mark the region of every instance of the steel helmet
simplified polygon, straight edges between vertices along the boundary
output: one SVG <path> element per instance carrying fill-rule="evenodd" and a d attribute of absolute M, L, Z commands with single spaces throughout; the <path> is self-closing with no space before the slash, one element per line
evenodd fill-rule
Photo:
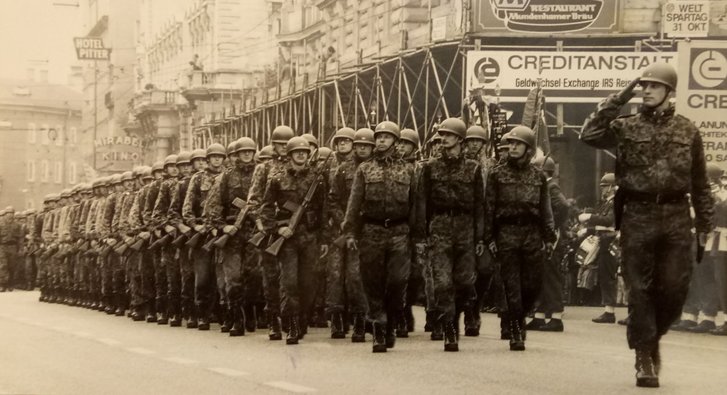
<path fill-rule="evenodd" d="M 507 138 L 508 138 L 508 134 L 506 132 L 501 138 L 499 144 L 498 143 L 497 149 L 502 149 L 507 148 L 507 147 L 509 144 Z"/>
<path fill-rule="evenodd" d="M 615 173 L 605 173 L 602 177 L 600 181 L 600 186 L 611 186 L 616 185 Z"/>
<path fill-rule="evenodd" d="M 151 167 L 151 172 L 153 173 L 159 171 L 163 171 L 164 163 L 161 161 L 156 161 L 158 162 L 154 162 Z"/>
<path fill-rule="evenodd" d="M 316 149 L 317 148 L 319 147 L 319 143 L 317 138 L 312 134 L 308 133 L 302 135 L 301 136 L 309 142 L 309 144 L 315 145 Z"/>
<path fill-rule="evenodd" d="M 260 150 L 258 157 L 258 159 L 271 159 L 273 158 L 274 150 L 272 146 L 271 145 L 267 145 Z"/>
<path fill-rule="evenodd" d="M 165 167 L 169 165 L 174 165 L 176 166 L 178 158 L 178 156 L 174 154 L 171 154 L 166 157 L 163 162 L 163 166 Z"/>
<path fill-rule="evenodd" d="M 97 188 L 101 186 L 102 186 L 101 179 L 99 178 L 95 179 L 91 182 L 91 188 Z M 51 195 L 46 195 L 44 200 L 48 200 L 50 196 Z"/>
<path fill-rule="evenodd" d="M 49 198 L 49 201 L 54 202 L 56 202 L 60 200 L 60 194 L 56 193 L 52 193 Z"/>
<path fill-rule="evenodd" d="M 251 151 L 256 152 L 257 150 L 257 146 L 255 142 L 252 138 L 248 137 L 241 137 L 241 138 L 237 140 L 237 144 L 238 148 L 237 148 L 236 152 L 247 151 Z"/>
<path fill-rule="evenodd" d="M 389 121 L 383 121 L 377 125 L 374 132 L 374 136 L 379 133 L 388 133 L 394 135 L 397 140 L 401 137 L 399 127 L 396 123 Z"/>
<path fill-rule="evenodd" d="M 534 159 L 533 159 L 532 163 L 536 166 L 540 168 L 545 172 L 555 172 L 556 168 L 555 162 L 550 156 L 546 157 L 542 156 L 544 157 L 538 157 Z"/>
<path fill-rule="evenodd" d="M 707 175 L 709 179 L 716 179 L 721 178 L 724 172 L 723 171 L 719 166 L 713 163 L 708 163 L 706 167 L 706 169 Z"/>
<path fill-rule="evenodd" d="M 230 154 L 236 153 L 239 147 L 239 146 L 236 139 L 228 144 L 226 152 Z"/>
<path fill-rule="evenodd" d="M 110 184 L 113 185 L 121 184 L 122 180 L 122 174 L 120 173 L 116 173 L 110 177 Z"/>
<path fill-rule="evenodd" d="M 676 90 L 677 80 L 677 74 L 675 68 L 670 64 L 662 62 L 658 62 L 652 64 L 644 69 L 639 82 L 656 82 L 667 86 L 672 90 Z"/>
<path fill-rule="evenodd" d="M 71 196 L 71 191 L 68 189 L 63 189 L 60 194 L 60 197 L 63 198 L 67 198 Z"/>
<path fill-rule="evenodd" d="M 31 215 L 36 214 L 36 210 L 34 208 L 30 208 L 25 211 L 26 215 Z"/>
<path fill-rule="evenodd" d="M 514 140 L 522 142 L 532 149 L 536 148 L 536 139 L 535 134 L 532 129 L 526 126 L 520 125 L 513 128 L 507 135 L 507 141 Z"/>
<path fill-rule="evenodd" d="M 465 140 L 475 139 L 480 140 L 486 143 L 488 139 L 486 130 L 482 127 L 478 125 L 474 125 L 469 127 L 466 131 L 466 135 Z"/>
<path fill-rule="evenodd" d="M 191 160 L 192 152 L 188 151 L 183 151 L 178 154 L 177 159 L 177 165 L 186 165 L 191 163 Z"/>
<path fill-rule="evenodd" d="M 318 151 L 318 159 L 321 160 L 325 160 L 331 155 L 332 151 L 330 148 L 326 147 L 320 147 Z"/>
<path fill-rule="evenodd" d="M 409 141 L 417 147 L 418 147 L 420 142 L 419 138 L 419 134 L 415 131 L 413 129 L 405 128 L 400 131 L 401 140 Z"/>
<path fill-rule="evenodd" d="M 201 148 L 199 148 L 192 151 L 191 160 L 192 161 L 194 161 L 196 159 L 206 159 L 206 150 Z"/>
<path fill-rule="evenodd" d="M 206 153 L 206 157 L 208 158 L 213 155 L 217 155 L 221 156 L 226 157 L 226 153 L 225 149 L 221 144 L 217 143 L 214 143 L 207 147 Z"/>
<path fill-rule="evenodd" d="M 355 131 L 351 128 L 347 127 L 343 127 L 338 130 L 335 134 L 332 140 L 332 144 L 336 144 L 337 140 L 343 138 L 353 140 L 355 139 Z"/>
<path fill-rule="evenodd" d="M 295 151 L 300 150 L 304 150 L 310 153 L 310 146 L 309 141 L 302 137 L 298 136 L 294 137 L 287 141 L 286 146 L 286 152 L 289 154 Z"/>
<path fill-rule="evenodd" d="M 134 177 L 139 177 L 143 175 L 144 167 L 145 166 L 135 166 L 132 171 Z"/>
<path fill-rule="evenodd" d="M 460 118 L 451 117 L 444 120 L 440 125 L 438 130 L 438 134 L 449 133 L 454 134 L 458 136 L 462 139 L 466 139 L 466 134 L 467 126 Z"/>
<path fill-rule="evenodd" d="M 354 140 L 354 144 L 365 144 L 375 146 L 374 137 L 374 131 L 368 128 L 361 128 L 355 132 Z"/>
<path fill-rule="evenodd" d="M 293 129 L 288 126 L 282 125 L 276 127 L 273 131 L 271 135 L 271 143 L 279 143 L 284 144 L 288 142 L 291 138 L 295 137 L 295 133 L 294 133 Z"/>
<path fill-rule="evenodd" d="M 15 218 L 20 219 L 26 218 L 27 216 L 27 212 L 25 211 L 15 212 Z"/>
<path fill-rule="evenodd" d="M 153 179 L 152 170 L 152 168 L 147 166 L 146 165 L 142 174 L 142 180 L 146 180 Z"/>
<path fill-rule="evenodd" d="M 134 177 L 133 172 L 131 171 L 127 171 L 121 174 L 121 181 L 133 181 Z"/>

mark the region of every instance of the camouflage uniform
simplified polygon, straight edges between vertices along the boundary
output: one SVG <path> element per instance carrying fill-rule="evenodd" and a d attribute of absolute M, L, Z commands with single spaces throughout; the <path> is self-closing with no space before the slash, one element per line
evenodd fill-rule
<path fill-rule="evenodd" d="M 125 292 L 124 282 L 125 272 L 122 262 L 121 256 L 112 251 L 107 256 L 101 267 L 102 269 L 102 293 L 107 307 L 106 311 L 110 313 L 117 309 L 121 309 Z M 121 211 L 123 204 L 124 192 L 114 192 L 107 197 L 101 227 L 98 229 L 101 239 L 110 239 L 119 241 L 118 234 L 118 227 L 121 216 Z"/>
<path fill-rule="evenodd" d="M 620 224 L 617 217 L 616 224 L 621 230 L 622 259 L 626 278 L 631 288 L 629 300 L 629 321 L 626 335 L 631 349 L 654 349 L 674 320 L 678 318 L 688 290 L 693 260 L 690 208 L 686 195 L 690 194 L 696 217 L 694 223 L 698 233 L 708 233 L 712 230 L 713 202 L 706 173 L 702 141 L 699 131 L 689 119 L 674 113 L 673 106 L 660 113 L 644 108 L 641 113 L 632 116 L 617 118 L 624 102 L 613 95 L 603 101 L 584 124 L 580 140 L 594 147 L 604 149 L 617 148 L 616 178 L 619 188 L 617 200 L 623 198 L 624 206 Z"/>
<path fill-rule="evenodd" d="M 151 256 L 153 265 L 154 303 L 149 305 L 154 306 L 154 313 L 159 313 L 166 312 L 166 306 L 163 304 L 166 302 L 167 284 L 165 262 L 162 257 L 162 252 L 160 248 L 149 252 Z M 163 181 L 168 177 L 165 173 L 162 179 L 154 179 L 148 186 L 142 217 L 146 225 L 147 229 L 152 235 L 149 243 L 155 242 L 161 229 L 158 224 L 153 220 L 152 216 Z"/>
<path fill-rule="evenodd" d="M 180 289 L 179 293 L 173 293 L 173 289 L 170 286 L 169 303 L 173 306 L 180 306 L 183 317 L 191 321 L 196 321 L 196 315 L 194 305 L 194 284 L 195 280 L 194 271 L 190 257 L 191 249 L 182 243 L 178 248 L 178 260 L 176 264 L 180 272 Z M 180 224 L 184 224 L 182 216 L 182 209 L 191 177 L 182 175 L 173 186 L 171 192 L 171 200 L 168 211 L 167 216 L 169 224 L 178 228 Z M 182 237 L 181 241 L 185 241 L 185 237 Z"/>
<path fill-rule="evenodd" d="M 344 222 L 344 234 L 349 238 L 357 239 L 360 259 L 361 274 L 368 301 L 368 317 L 375 325 L 382 326 L 389 324 L 386 332 L 390 332 L 395 325 L 395 317 L 400 317 L 406 303 L 406 290 L 411 268 L 410 230 L 416 218 L 415 214 L 414 195 L 415 179 L 413 166 L 399 158 L 394 158 L 392 149 L 385 153 L 375 152 L 373 158 L 359 165 L 354 177 Z"/>
<path fill-rule="evenodd" d="M 154 274 L 153 260 L 151 252 L 147 248 L 142 248 L 138 253 L 132 253 L 129 259 L 133 260 L 131 265 L 136 268 L 134 276 L 130 279 L 131 297 L 131 306 L 135 307 L 138 314 L 144 314 L 143 309 L 149 315 L 153 314 L 155 310 L 152 303 L 155 297 Z M 148 230 L 148 224 L 143 216 L 150 184 L 146 184 L 139 189 L 134 196 L 134 200 L 129 213 L 128 224 L 129 232 L 136 234 Z"/>
<path fill-rule="evenodd" d="M 429 260 L 432 267 L 435 318 L 441 322 L 453 322 L 459 314 L 475 305 L 476 295 L 474 286 L 476 277 L 475 244 L 483 242 L 484 220 L 484 188 L 481 167 L 476 161 L 465 159 L 463 154 L 452 156 L 444 151 L 442 156 L 423 164 L 417 187 L 417 214 L 421 220 L 417 223 L 421 228 L 416 230 L 414 238 L 417 243 L 426 242 L 429 248 Z"/>
<path fill-rule="evenodd" d="M 18 244 L 16 226 L 12 213 L 6 213 L 0 217 L 0 289 L 4 290 L 12 288 L 11 279 L 11 265 L 13 265 L 15 252 Z"/>
<path fill-rule="evenodd" d="M 216 278 L 212 254 L 202 248 L 202 242 L 191 251 L 191 256 L 195 273 L 195 303 L 200 320 L 209 320 L 216 299 L 215 294 L 216 287 L 214 282 Z M 192 227 L 205 224 L 203 213 L 204 204 L 218 174 L 219 170 L 209 167 L 205 170 L 195 173 L 190 180 L 182 210 L 182 215 L 187 226 Z"/>
<path fill-rule="evenodd" d="M 485 243 L 489 244 L 494 241 L 497 247 L 497 256 L 506 296 L 510 326 L 516 325 L 523 330 L 525 314 L 532 309 L 542 285 L 542 273 L 545 256 L 544 251 L 544 243 L 554 243 L 556 239 L 547 182 L 544 175 L 540 169 L 529 163 L 529 158 L 521 158 L 517 160 L 509 160 L 493 168 L 488 176 L 485 195 L 486 201 Z"/>
<path fill-rule="evenodd" d="M 328 254 L 326 288 L 326 314 L 330 315 L 337 314 L 342 314 L 347 306 L 350 315 L 365 314 L 367 309 L 367 303 L 360 272 L 360 264 L 357 251 L 349 251 L 345 248 L 338 248 L 332 246 Z M 332 225 L 336 226 L 343 223 L 347 205 L 356 170 L 361 162 L 355 155 L 352 160 L 341 163 L 332 174 L 328 199 L 330 208 L 329 213 Z M 333 234 L 339 233 L 332 230 Z"/>
<path fill-rule="evenodd" d="M 618 279 L 617 275 L 619 263 L 617 259 L 609 252 L 609 248 L 616 238 L 616 233 L 614 230 L 597 232 L 599 237 L 599 250 L 596 259 L 598 267 L 598 279 L 602 300 L 603 306 L 615 307 L 616 303 L 617 285 Z M 613 197 L 610 197 L 597 208 L 596 213 L 592 214 L 586 223 L 589 228 L 597 226 L 610 227 L 614 227 Z"/>
<path fill-rule="evenodd" d="M 254 322 L 254 307 L 252 303 L 260 290 L 256 287 L 259 283 L 252 278 L 256 276 L 257 266 L 256 257 L 252 246 L 247 247 L 247 241 L 252 235 L 254 227 L 253 220 L 248 216 L 242 227 L 229 239 L 224 248 L 220 251 L 222 264 L 218 269 L 224 278 L 225 302 L 232 314 L 233 321 L 239 323 L 247 320 Z M 217 178 L 206 199 L 204 211 L 208 226 L 221 230 L 224 226 L 234 224 L 240 211 L 232 202 L 237 198 L 244 200 L 248 196 L 255 164 L 238 164 L 225 169 Z"/>
<path fill-rule="evenodd" d="M 178 260 L 176 258 L 177 249 L 170 244 L 161 247 L 159 264 L 156 268 L 155 282 L 157 310 L 163 316 L 174 316 L 181 314 L 181 307 L 179 303 L 181 291 L 181 273 Z M 169 210 L 173 196 L 173 191 L 178 183 L 178 177 L 165 176 L 165 178 L 161 181 L 155 202 L 152 211 L 152 226 L 162 232 L 162 228 L 169 223 Z M 166 229 L 163 233 L 166 235 Z"/>
<path fill-rule="evenodd" d="M 287 220 L 293 214 L 282 208 L 287 201 L 301 204 L 313 182 L 321 182 L 293 236 L 285 241 L 278 255 L 278 260 L 280 267 L 280 312 L 285 319 L 300 319 L 300 331 L 304 334 L 306 330 L 307 314 L 311 308 L 317 287 L 317 280 L 315 270 L 319 255 L 319 242 L 326 237 L 327 221 L 324 210 L 326 190 L 326 180 L 318 181 L 318 173 L 314 167 L 307 166 L 299 170 L 294 169 L 288 162 L 281 170 L 271 174 L 264 194 L 259 214 L 267 233 L 273 235 L 273 240 L 278 238 L 279 221 Z"/>

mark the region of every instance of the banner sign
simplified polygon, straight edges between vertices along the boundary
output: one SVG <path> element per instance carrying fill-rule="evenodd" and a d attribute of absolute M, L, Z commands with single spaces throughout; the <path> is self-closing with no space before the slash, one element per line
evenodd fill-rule
<path fill-rule="evenodd" d="M 548 98 L 568 98 L 582 102 L 597 102 L 609 93 L 617 91 L 628 85 L 632 79 L 640 75 L 640 71 L 654 62 L 661 61 L 676 65 L 677 61 L 677 52 L 590 52 L 568 51 L 561 52 L 547 51 L 469 51 L 467 55 L 466 76 L 467 89 L 484 88 L 486 92 L 501 91 L 503 96 L 508 97 L 507 101 L 524 102 L 531 88 L 536 87 L 539 80 Z"/>
<path fill-rule="evenodd" d="M 77 54 L 77 60 L 109 60 L 111 49 L 105 48 L 101 38 L 93 37 L 76 37 L 74 40 L 74 44 Z"/>
<path fill-rule="evenodd" d="M 727 42 L 721 41 L 695 41 L 688 42 L 683 41 L 678 44 L 680 78 L 677 85 L 676 106 L 677 112 L 693 121 L 700 131 L 702 136 L 706 160 L 718 164 L 723 170 L 727 171 L 727 115 L 727 58 Z"/>
<path fill-rule="evenodd" d="M 537 34 L 548 34 L 574 32 L 603 33 L 611 32 L 617 29 L 617 18 L 619 7 L 619 0 L 473 0 L 473 32 L 513 32 Z"/>
<path fill-rule="evenodd" d="M 103 138 L 95 140 L 96 152 L 96 165 L 98 170 L 106 172 L 117 172 L 130 170 L 136 165 L 141 164 L 141 140 L 136 137 L 124 136 Z"/>
<path fill-rule="evenodd" d="M 680 1 L 672 0 L 664 5 L 662 16 L 662 24 L 664 32 L 671 37 L 707 37 L 709 32 L 710 10 L 709 1 Z"/>

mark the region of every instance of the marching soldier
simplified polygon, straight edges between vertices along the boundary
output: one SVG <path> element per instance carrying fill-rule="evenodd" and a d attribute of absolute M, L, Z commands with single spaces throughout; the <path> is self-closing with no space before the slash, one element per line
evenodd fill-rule
<path fill-rule="evenodd" d="M 195 231 L 201 241 L 196 245 L 192 246 L 191 257 L 194 266 L 195 278 L 195 304 L 198 315 L 197 330 L 209 330 L 212 310 L 214 307 L 216 287 L 215 283 L 216 277 L 213 256 L 202 248 L 204 243 L 204 238 L 209 230 L 205 223 L 203 212 L 205 202 L 215 180 L 222 170 L 222 166 L 226 156 L 226 150 L 222 145 L 215 143 L 207 147 L 206 154 L 208 165 L 205 170 L 194 174 L 190 180 L 182 210 L 182 215 L 187 226 Z"/>
<path fill-rule="evenodd" d="M 150 186 L 153 181 L 152 168 L 144 167 L 139 173 L 137 179 L 137 188 L 127 221 L 127 237 L 137 236 L 135 241 L 141 242 L 138 251 L 132 252 L 130 257 L 132 270 L 134 274 L 130 280 L 132 314 L 131 318 L 135 321 L 141 321 L 156 322 L 155 309 L 151 304 L 154 298 L 153 263 L 151 253 L 143 245 L 150 237 L 143 215 Z"/>
<path fill-rule="evenodd" d="M 375 132 L 376 150 L 372 159 L 361 164 L 355 173 L 345 217 L 344 230 L 349 251 L 360 250 L 361 273 L 368 300 L 368 315 L 373 324 L 373 352 L 384 352 L 395 345 L 396 319 L 401 316 L 405 306 L 407 284 L 410 272 L 411 260 L 409 231 L 415 219 L 414 190 L 414 167 L 397 156 L 395 144 L 400 137 L 400 129 L 394 122 L 385 121 L 377 125 Z"/>
<path fill-rule="evenodd" d="M 366 297 L 363 288 L 357 251 L 348 251 L 344 245 L 332 247 L 328 256 L 327 267 L 326 312 L 331 318 L 331 338 L 345 338 L 344 318 L 343 314 L 347 307 L 352 317 L 353 325 L 352 342 L 365 342 L 365 316 L 367 308 Z M 339 224 L 343 223 L 354 175 L 359 165 L 370 158 L 375 147 L 374 132 L 366 127 L 355 132 L 353 146 L 354 155 L 352 160 L 340 164 L 333 174 L 328 197 L 330 210 L 331 224 Z M 338 235 L 335 229 L 331 232 Z"/>
<path fill-rule="evenodd" d="M 219 175 L 206 200 L 204 209 L 208 226 L 218 230 L 218 234 L 227 235 L 228 240 L 224 246 L 218 248 L 222 263 L 219 272 L 223 278 L 226 298 L 225 302 L 231 314 L 232 325 L 229 332 L 230 336 L 241 336 L 245 334 L 246 326 L 250 329 L 248 321 L 255 323 L 254 300 L 258 290 L 251 286 L 255 284 L 252 277 L 257 264 L 252 246 L 246 246 L 255 225 L 248 214 L 250 209 L 243 203 L 248 194 L 255 165 L 253 159 L 257 149 L 256 143 L 248 137 L 242 137 L 233 146 L 233 150 L 227 153 L 232 167 L 225 170 Z M 240 218 L 241 212 L 245 216 Z M 254 324 L 251 329 L 255 329 Z"/>
<path fill-rule="evenodd" d="M 296 344 L 305 335 L 308 319 L 307 315 L 313 301 L 314 291 L 317 287 L 314 269 L 319 255 L 323 256 L 327 254 L 328 248 L 327 244 L 321 244 L 319 253 L 319 241 L 323 240 L 327 222 L 324 214 L 326 169 L 309 163 L 310 149 L 309 142 L 300 136 L 289 139 L 286 149 L 289 160 L 284 169 L 271 177 L 266 188 L 260 213 L 266 232 L 284 239 L 278 258 L 280 266 L 281 312 L 288 325 L 287 331 L 286 344 Z M 300 222 L 280 226 L 281 221 L 293 219 L 294 214 L 302 215 Z M 289 211 L 290 203 L 297 206 L 296 210 L 306 210 L 300 214 Z"/>
<path fill-rule="evenodd" d="M 16 222 L 15 217 L 15 212 L 14 207 L 10 206 L 3 210 L 0 216 L 0 292 L 12 291 L 13 287 L 12 280 L 12 268 L 15 263 L 16 253 L 18 246 L 19 226 Z"/>
<path fill-rule="evenodd" d="M 466 124 L 458 118 L 449 118 L 443 121 L 438 131 L 442 139 L 442 156 L 423 164 L 417 188 L 417 212 L 420 217 L 414 238 L 417 249 L 428 250 L 432 268 L 435 317 L 444 330 L 444 351 L 458 351 L 458 324 L 460 312 L 471 310 L 476 303 L 475 282 L 476 272 L 475 255 L 481 256 L 485 251 L 483 240 L 484 214 L 484 189 L 482 171 L 478 162 L 464 158 L 462 145 L 466 136 Z"/>
<path fill-rule="evenodd" d="M 547 183 L 545 176 L 542 171 L 531 164 L 531 160 L 535 153 L 536 145 L 535 135 L 529 127 L 517 126 L 506 135 L 510 144 L 506 161 L 492 169 L 487 177 L 485 194 L 486 204 L 485 241 L 491 253 L 499 262 L 508 308 L 507 316 L 510 332 L 510 350 L 517 351 L 525 350 L 525 333 L 524 322 L 526 313 L 532 309 L 542 284 L 542 268 L 544 259 L 549 258 L 556 238 Z"/>
<path fill-rule="evenodd" d="M 669 99 L 674 96 L 677 80 L 676 70 L 667 63 L 655 63 L 644 69 L 642 75 L 619 94 L 609 96 L 585 122 L 581 136 L 583 142 L 600 149 L 617 148 L 616 179 L 619 186 L 614 206 L 616 228 L 620 230 L 622 257 L 626 279 L 630 285 L 629 310 L 627 337 L 630 348 L 635 350 L 636 385 L 643 387 L 659 387 L 658 375 L 660 367 L 659 341 L 679 315 L 687 294 L 691 274 L 693 257 L 689 195 L 696 215 L 694 223 L 697 232 L 699 245 L 703 247 L 708 233 L 712 231 L 713 202 L 707 177 L 702 141 L 699 131 L 690 119 L 675 114 L 674 108 Z M 633 90 L 637 83 L 641 85 L 643 104 L 639 114 L 618 118 L 621 109 L 634 95 Z"/>
<path fill-rule="evenodd" d="M 260 164 L 255 168 L 251 185 L 248 195 L 247 203 L 256 222 L 256 228 L 263 240 L 268 239 L 264 226 L 260 217 L 260 209 L 268 181 L 281 172 L 285 172 L 285 166 L 288 160 L 286 153 L 287 142 L 296 135 L 291 128 L 281 124 L 275 128 L 271 134 L 272 156 L 271 160 Z M 277 260 L 269 254 L 264 253 L 265 243 L 261 240 L 261 264 L 263 272 L 263 284 L 265 300 L 265 309 L 268 321 L 270 340 L 282 340 L 280 313 L 280 270 Z"/>

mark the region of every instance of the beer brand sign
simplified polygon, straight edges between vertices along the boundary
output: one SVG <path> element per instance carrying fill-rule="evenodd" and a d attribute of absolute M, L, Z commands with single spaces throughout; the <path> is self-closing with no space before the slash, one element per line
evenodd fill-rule
<path fill-rule="evenodd" d="M 577 32 L 609 32 L 615 29 L 617 25 L 618 0 L 476 0 L 474 4 L 473 25 L 475 32 L 483 32 L 504 31 L 535 34 L 547 34 Z"/>

